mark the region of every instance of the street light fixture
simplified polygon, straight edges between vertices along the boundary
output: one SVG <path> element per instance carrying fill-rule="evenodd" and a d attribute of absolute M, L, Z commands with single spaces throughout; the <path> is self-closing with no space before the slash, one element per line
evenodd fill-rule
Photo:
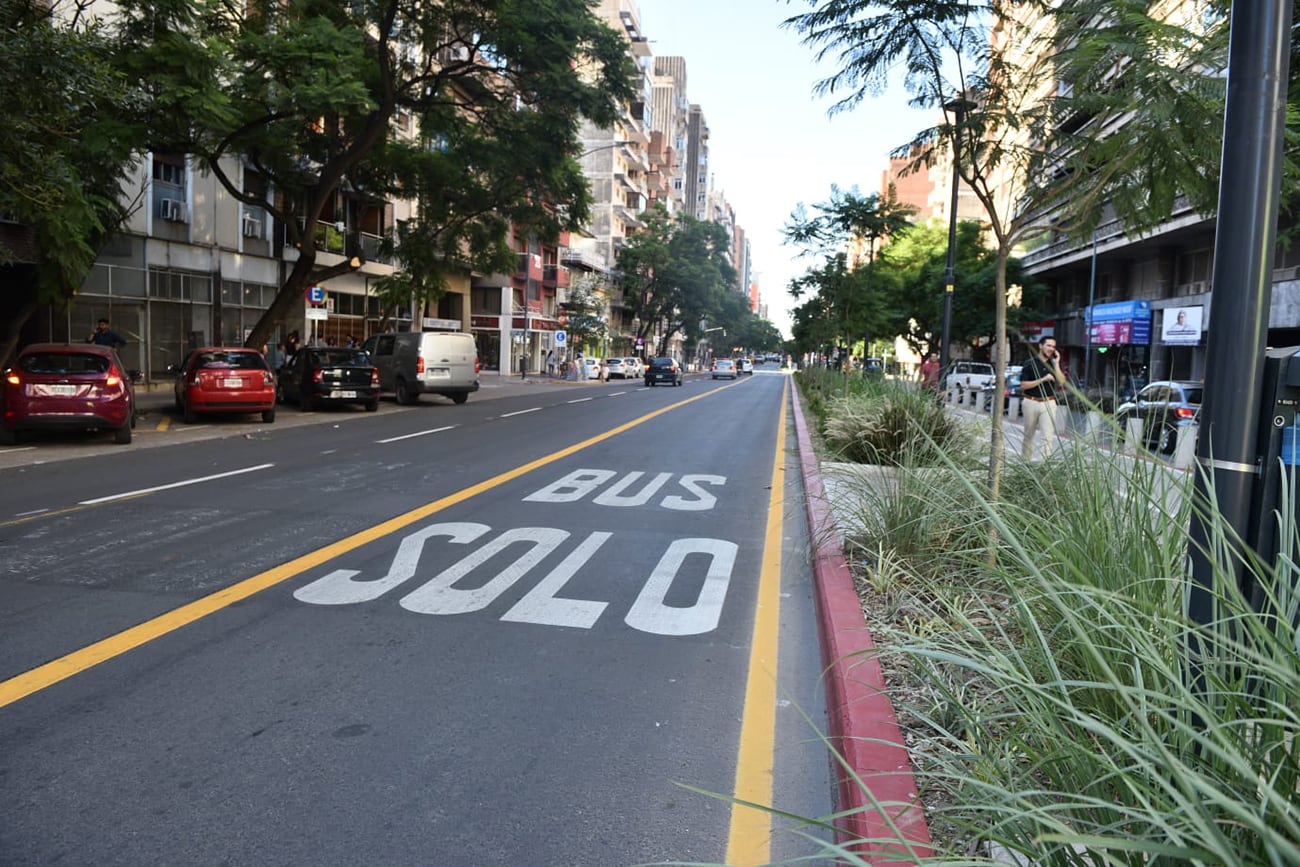
<path fill-rule="evenodd" d="M 952 146 L 952 167 L 951 198 L 949 216 L 947 260 L 945 275 L 945 286 L 943 298 L 940 350 L 940 370 L 946 375 L 950 360 L 949 345 L 955 272 L 956 236 L 960 176 L 959 169 L 961 128 L 967 111 L 976 105 L 960 92 L 955 98 L 944 104 L 943 108 L 954 115 L 954 126 Z"/>

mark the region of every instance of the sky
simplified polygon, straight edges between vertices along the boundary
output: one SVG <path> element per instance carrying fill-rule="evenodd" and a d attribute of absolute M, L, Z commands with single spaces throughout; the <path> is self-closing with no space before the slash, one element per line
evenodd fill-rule
<path fill-rule="evenodd" d="M 814 84 L 834 71 L 834 65 L 816 65 L 813 49 L 800 43 L 797 31 L 779 26 L 783 20 L 811 8 L 805 0 L 633 0 L 640 11 L 642 30 L 656 56 L 681 56 L 686 59 L 688 99 L 701 107 L 710 131 L 710 161 L 715 188 L 723 190 L 750 242 L 752 266 L 771 322 L 789 337 L 791 309 L 798 303 L 788 295 L 788 283 L 817 263 L 783 242 L 783 227 L 799 202 L 810 205 L 829 201 L 832 183 L 845 190 L 857 186 L 863 194 L 877 191 L 891 151 L 934 122 L 925 113 L 909 108 L 902 86 L 894 86 L 883 98 L 868 98 L 852 111 L 828 116 L 833 99 L 814 95 Z"/>

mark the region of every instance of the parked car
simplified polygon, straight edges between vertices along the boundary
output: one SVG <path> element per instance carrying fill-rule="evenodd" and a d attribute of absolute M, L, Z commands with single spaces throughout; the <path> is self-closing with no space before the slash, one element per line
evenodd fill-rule
<path fill-rule="evenodd" d="M 274 423 L 276 407 L 276 379 L 263 355 L 258 351 L 242 347 L 204 347 L 192 351 L 180 368 L 174 387 L 174 403 L 186 423 L 194 423 L 199 413 L 260 413 L 263 423 Z"/>
<path fill-rule="evenodd" d="M 368 412 L 378 411 L 380 384 L 378 368 L 373 365 L 368 354 L 363 349 L 342 347 L 306 347 L 298 352 L 291 365 L 282 368 L 277 379 L 277 396 L 280 402 L 297 404 L 303 411 L 309 411 L 320 403 L 362 403 Z"/>
<path fill-rule="evenodd" d="M 1005 384 L 1003 392 L 1003 409 L 1004 413 L 1009 411 L 1011 397 L 1022 397 L 1021 388 L 1021 376 L 1022 366 L 1018 365 L 1007 366 L 1005 373 Z M 984 388 L 985 393 L 991 393 L 996 387 L 995 381 L 991 380 Z M 994 402 L 990 400 L 985 400 L 985 411 L 990 412 Z"/>
<path fill-rule="evenodd" d="M 715 380 L 720 378 L 737 379 L 737 370 L 735 362 L 731 359 L 715 359 L 711 366 L 711 378 Z"/>
<path fill-rule="evenodd" d="M 659 357 L 651 360 L 645 371 L 644 378 L 645 385 L 649 388 L 661 383 L 679 386 L 683 384 L 682 370 L 676 361 L 670 357 Z"/>
<path fill-rule="evenodd" d="M 643 376 L 645 367 L 641 359 L 634 357 L 628 357 L 624 359 L 628 368 L 628 378 L 640 378 Z"/>
<path fill-rule="evenodd" d="M 601 359 L 590 357 L 584 357 L 578 361 L 579 366 L 578 377 L 581 381 L 599 379 L 601 370 Z"/>
<path fill-rule="evenodd" d="M 992 364 L 984 362 L 961 360 L 952 363 L 943 381 L 945 391 L 956 392 L 956 403 L 966 403 L 968 398 L 980 393 L 989 382 L 993 380 L 995 374 Z"/>
<path fill-rule="evenodd" d="M 1198 381 L 1170 381 L 1154 381 L 1141 389 L 1133 399 L 1116 407 L 1116 419 L 1121 431 L 1127 431 L 1129 419 L 1141 419 L 1140 442 L 1147 448 L 1165 455 L 1172 455 L 1177 447 L 1178 433 L 1180 429 L 1197 423 L 1203 394 L 1203 383 Z"/>
<path fill-rule="evenodd" d="M 604 360 L 606 379 L 624 379 L 629 378 L 629 369 L 625 358 L 619 357 L 609 358 Z"/>
<path fill-rule="evenodd" d="M 752 375 L 754 368 L 754 361 L 748 358 L 741 358 L 738 363 L 738 372 L 743 375 Z"/>
<path fill-rule="evenodd" d="M 414 404 L 424 392 L 446 396 L 457 404 L 465 404 L 469 395 L 479 389 L 480 366 L 474 337 L 466 332 L 439 332 L 409 332 L 375 335 L 366 340 L 363 347 L 379 371 L 381 391 L 394 393 L 398 404 Z"/>
<path fill-rule="evenodd" d="M 131 443 L 136 414 L 135 398 L 130 378 L 112 347 L 90 344 L 42 344 L 30 345 L 20 351 L 12 367 L 5 370 L 0 385 L 0 444 L 14 445 L 22 432 L 39 430 L 112 431 L 117 444 Z"/>

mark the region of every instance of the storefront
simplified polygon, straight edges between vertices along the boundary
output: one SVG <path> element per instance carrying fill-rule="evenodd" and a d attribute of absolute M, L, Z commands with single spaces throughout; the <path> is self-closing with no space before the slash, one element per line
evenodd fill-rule
<path fill-rule="evenodd" d="M 1085 309 L 1085 322 L 1088 330 L 1089 380 L 1104 389 L 1124 396 L 1133 392 L 1150 379 L 1148 372 L 1152 331 L 1152 318 L 1150 302 L 1134 300 L 1096 305 Z"/>

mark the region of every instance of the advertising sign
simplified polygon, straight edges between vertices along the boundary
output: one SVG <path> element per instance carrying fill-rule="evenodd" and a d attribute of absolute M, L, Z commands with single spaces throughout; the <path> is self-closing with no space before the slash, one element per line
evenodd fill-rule
<path fill-rule="evenodd" d="M 1086 309 L 1085 315 L 1088 326 L 1090 343 L 1101 345 L 1149 345 L 1151 338 L 1151 315 L 1149 301 L 1127 301 L 1097 305 Z"/>
<path fill-rule="evenodd" d="M 1162 343 L 1170 345 L 1198 345 L 1201 339 L 1204 307 L 1199 306 L 1171 307 L 1164 310 L 1161 335 Z"/>

